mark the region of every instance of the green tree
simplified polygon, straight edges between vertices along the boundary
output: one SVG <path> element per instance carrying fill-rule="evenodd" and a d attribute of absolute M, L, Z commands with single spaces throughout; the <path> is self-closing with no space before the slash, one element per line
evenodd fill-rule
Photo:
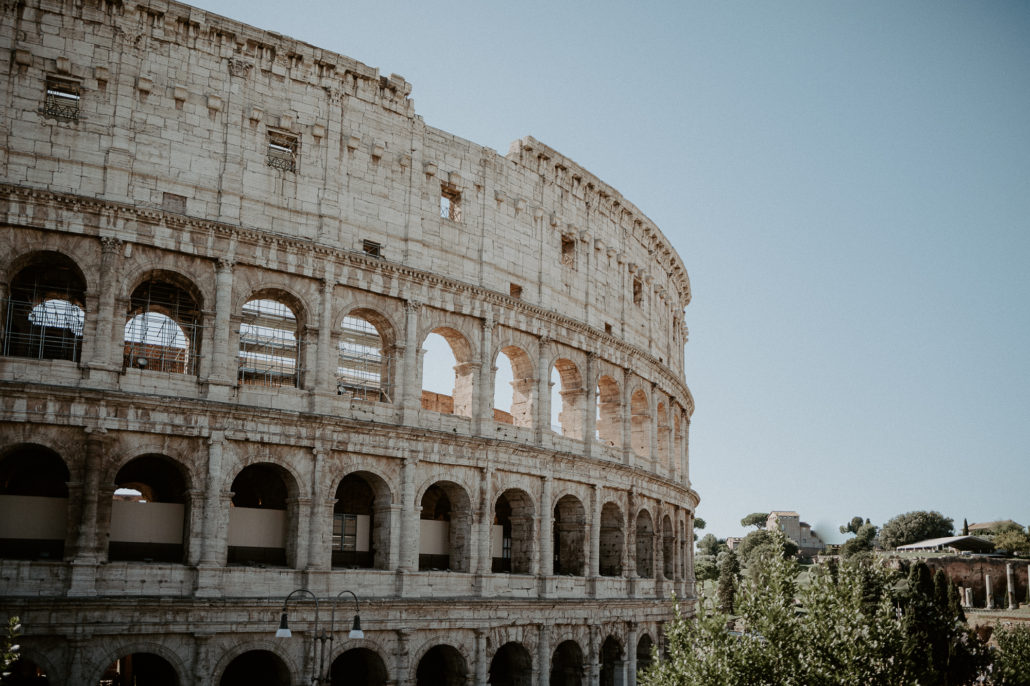
<path fill-rule="evenodd" d="M 746 567 L 750 566 L 752 559 L 758 558 L 758 553 L 776 551 L 783 557 L 794 557 L 798 551 L 797 545 L 788 539 L 781 532 L 777 532 L 761 529 L 750 533 L 740 542 L 736 548 L 741 564 Z"/>
<path fill-rule="evenodd" d="M 706 528 L 706 522 L 703 518 L 695 517 L 693 527 L 696 530 L 702 530 Z"/>
<path fill-rule="evenodd" d="M 867 522 L 861 525 L 856 532 L 856 536 L 850 539 L 843 544 L 841 548 L 841 555 L 845 558 L 849 558 L 861 552 L 873 550 L 873 542 L 878 531 L 877 527 Z"/>
<path fill-rule="evenodd" d="M 969 534 L 969 530 L 967 521 L 964 517 L 963 521 L 962 534 L 964 536 L 968 536 Z"/>
<path fill-rule="evenodd" d="M 732 614 L 733 610 L 736 591 L 736 586 L 740 570 L 737 558 L 733 551 L 727 550 L 720 555 L 718 563 L 719 567 L 717 594 L 717 606 L 720 611 L 726 614 Z"/>
<path fill-rule="evenodd" d="M 19 617 L 13 616 L 8 619 L 5 635 L 0 646 L 0 682 L 5 681 L 9 674 L 8 669 L 18 660 L 20 647 L 15 641 L 21 632 L 21 626 Z"/>
<path fill-rule="evenodd" d="M 755 512 L 743 517 L 741 521 L 741 526 L 747 527 L 748 526 L 754 526 L 758 529 L 764 528 L 768 519 L 769 513 Z"/>
<path fill-rule="evenodd" d="M 998 549 L 1015 553 L 1024 552 L 1030 552 L 1030 535 L 1021 527 L 1013 523 L 1009 523 L 1000 527 L 998 531 L 992 536 L 993 542 Z"/>
<path fill-rule="evenodd" d="M 841 534 L 853 533 L 857 534 L 864 523 L 869 523 L 868 519 L 864 520 L 859 516 L 855 516 L 847 524 L 839 526 L 839 530 Z"/>
<path fill-rule="evenodd" d="M 699 540 L 697 544 L 699 554 L 716 556 L 721 552 L 728 549 L 724 539 L 718 539 L 712 534 L 707 534 Z"/>
<path fill-rule="evenodd" d="M 881 545 L 885 548 L 892 548 L 923 540 L 949 536 L 953 534 L 954 528 L 953 519 L 944 517 L 941 513 L 934 511 L 914 511 L 896 516 L 884 524 L 879 535 Z"/>
<path fill-rule="evenodd" d="M 704 587 L 704 583 L 708 581 L 717 581 L 719 574 L 719 570 L 716 555 L 702 554 L 695 557 L 694 564 L 695 579 Z"/>
<path fill-rule="evenodd" d="M 1022 624 L 1002 625 L 995 631 L 994 636 L 999 647 L 995 657 L 992 675 L 994 686 L 1030 686 L 1030 625 Z"/>

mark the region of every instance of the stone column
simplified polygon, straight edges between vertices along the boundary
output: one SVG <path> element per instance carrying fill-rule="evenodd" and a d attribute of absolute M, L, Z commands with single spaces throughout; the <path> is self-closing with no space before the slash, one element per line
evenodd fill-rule
<path fill-rule="evenodd" d="M 550 339 L 544 335 L 539 341 L 537 368 L 537 376 L 538 382 L 535 430 L 535 443 L 540 444 L 545 431 L 550 431 L 551 393 L 551 384 L 549 370 Z"/>
<path fill-rule="evenodd" d="M 329 521 L 325 515 L 325 506 L 328 496 L 325 492 L 326 485 L 325 466 L 325 449 L 316 446 L 313 450 L 313 460 L 310 515 L 308 534 L 309 538 L 306 568 L 309 571 L 327 570 L 331 568 L 331 547 L 327 543 L 327 525 Z"/>
<path fill-rule="evenodd" d="M 333 296 L 334 282 L 328 276 L 321 281 L 320 304 L 318 315 L 317 338 L 314 370 L 307 369 L 304 387 L 326 398 L 335 396 L 337 392 L 337 385 L 333 362 L 334 352 L 334 333 L 332 323 Z"/>
<path fill-rule="evenodd" d="M 96 596 L 95 579 L 95 570 L 100 556 L 98 548 L 98 520 L 100 489 L 99 484 L 100 472 L 106 441 L 106 432 L 102 429 L 89 431 L 86 436 L 85 461 L 80 514 L 76 539 L 74 557 L 71 563 L 71 579 L 68 591 L 68 596 Z"/>
<path fill-rule="evenodd" d="M 478 434 L 482 434 L 493 425 L 493 411 L 494 385 L 496 377 L 496 368 L 492 354 L 492 337 L 494 322 L 491 314 L 487 313 L 481 324 L 480 365 L 477 385 L 476 402 L 473 410 L 474 418 L 473 432 Z"/>
<path fill-rule="evenodd" d="M 587 354 L 583 378 L 584 387 L 582 400 L 583 408 L 583 424 L 582 428 L 584 445 L 583 450 L 584 456 L 591 456 L 594 446 L 597 441 L 596 435 L 597 427 L 597 382 L 596 378 L 597 360 L 596 353 L 591 352 Z"/>
<path fill-rule="evenodd" d="M 600 639 L 598 629 L 595 625 L 588 627 L 588 639 L 589 643 L 587 652 L 586 683 L 592 685 L 598 685 L 600 676 Z"/>
<path fill-rule="evenodd" d="M 478 574 L 482 576 L 491 574 L 492 568 L 491 536 L 492 532 L 492 492 L 491 473 L 489 469 L 485 467 L 480 470 L 481 481 L 480 488 L 480 508 L 479 515 L 480 525 Z"/>
<path fill-rule="evenodd" d="M 683 425 L 683 438 L 681 448 L 682 469 L 680 473 L 682 482 L 689 489 L 691 485 L 689 473 L 689 441 L 690 417 L 684 412 Z"/>
<path fill-rule="evenodd" d="M 93 338 L 95 343 L 84 340 L 83 345 L 93 345 L 93 353 L 90 359 L 90 367 L 114 371 L 120 370 L 121 362 L 112 353 L 114 334 L 115 309 L 117 285 L 120 269 L 120 259 L 123 242 L 119 239 L 111 237 L 101 237 L 102 252 L 99 291 L 97 302 L 96 321 Z"/>
<path fill-rule="evenodd" d="M 550 677 L 551 655 L 550 637 L 551 625 L 544 623 L 538 624 L 538 661 L 539 667 L 537 684 L 540 686 L 550 686 Z"/>
<path fill-rule="evenodd" d="M 992 576 L 988 573 L 985 577 L 985 586 L 986 600 L 985 605 L 986 609 L 994 609 L 995 607 L 993 593 Z"/>
<path fill-rule="evenodd" d="M 589 564 L 587 576 L 594 579 L 600 576 L 599 571 L 599 554 L 601 519 L 601 489 L 600 485 L 595 483 L 592 487 L 591 512 L 590 531 Z"/>
<path fill-rule="evenodd" d="M 419 357 L 422 352 L 418 339 L 418 327 L 421 304 L 416 301 L 410 301 L 405 302 L 405 339 L 402 366 L 396 400 L 400 406 L 401 414 L 401 422 L 406 425 L 411 426 L 418 424 L 418 414 L 421 404 L 421 388 L 419 374 Z"/>
<path fill-rule="evenodd" d="M 637 624 L 634 622 L 627 622 L 627 630 L 626 634 L 627 638 L 626 652 L 627 654 L 627 667 L 628 675 L 627 682 L 628 686 L 636 686 L 637 663 L 636 659 L 637 655 Z"/>
<path fill-rule="evenodd" d="M 623 368 L 622 393 L 622 403 L 623 463 L 627 465 L 631 465 L 633 458 L 632 425 L 632 411 L 630 387 L 632 376 L 632 371 L 629 367 Z"/>
<path fill-rule="evenodd" d="M 401 544 L 400 564 L 399 569 L 404 572 L 412 572 L 418 570 L 418 556 L 419 544 L 418 519 L 419 513 L 414 501 L 416 457 L 405 457 L 402 469 L 401 524 L 400 532 Z"/>
<path fill-rule="evenodd" d="M 627 515 L 626 538 L 625 548 L 626 556 L 624 567 L 626 577 L 632 580 L 637 578 L 636 561 L 636 532 L 637 498 L 632 490 L 628 492 L 627 503 Z"/>
<path fill-rule="evenodd" d="M 540 536 L 539 540 L 541 553 L 540 572 L 542 587 L 546 587 L 546 577 L 553 575 L 553 506 L 551 502 L 552 498 L 552 478 L 549 474 L 543 477 L 542 493 L 540 510 L 541 514 L 540 521 Z"/>
<path fill-rule="evenodd" d="M 657 409 L 658 401 L 657 384 L 652 383 L 648 401 L 649 403 L 648 408 L 650 415 L 648 424 L 650 448 L 649 451 L 650 470 L 657 473 L 660 460 L 659 455 L 659 440 L 658 423 L 660 420 Z"/>
<path fill-rule="evenodd" d="M 973 607 L 974 598 L 973 597 L 973 587 L 967 587 L 964 589 L 965 593 L 965 605 L 970 608 Z"/>
<path fill-rule="evenodd" d="M 395 570 L 399 569 L 402 559 L 402 549 L 403 541 L 401 540 L 404 514 L 405 510 L 402 504 L 397 505 L 390 505 L 383 510 L 388 513 L 388 524 L 390 533 L 390 540 L 386 564 L 386 568 L 390 570 Z"/>
<path fill-rule="evenodd" d="M 481 628 L 474 629 L 475 637 L 475 684 L 485 686 L 488 684 L 487 677 L 488 668 L 487 659 L 487 643 L 486 630 Z"/>
<path fill-rule="evenodd" d="M 193 634 L 194 642 L 194 659 L 193 663 L 194 683 L 199 686 L 205 686 L 211 683 L 212 673 L 211 675 L 212 668 L 211 664 L 212 658 L 211 638 L 215 634 L 204 632 L 196 632 Z"/>
<path fill-rule="evenodd" d="M 1015 585 L 1013 564 L 1011 562 L 1006 564 L 1007 596 L 1007 609 L 1013 610 L 1019 607 L 1016 601 L 1016 590 Z"/>
<path fill-rule="evenodd" d="M 395 631 L 397 637 L 394 655 L 395 663 L 395 676 L 394 683 L 399 684 L 409 684 L 414 682 L 409 677 L 411 670 L 409 649 L 410 631 L 407 629 L 399 629 Z"/>
<path fill-rule="evenodd" d="M 230 385 L 234 383 L 235 376 L 232 372 L 232 363 L 234 351 L 230 350 L 230 322 L 232 311 L 233 263 L 230 259 L 221 258 L 216 261 L 216 286 L 214 332 L 214 348 L 210 353 L 213 363 L 211 371 L 211 380 L 216 383 Z"/>
<path fill-rule="evenodd" d="M 223 432 L 217 431 L 211 433 L 208 444 L 207 480 L 203 504 L 204 513 L 202 525 L 203 539 L 200 566 L 220 566 L 224 559 L 222 546 L 219 545 L 219 538 L 227 533 L 220 532 L 222 493 L 221 485 L 222 479 L 221 465 L 225 440 Z"/>

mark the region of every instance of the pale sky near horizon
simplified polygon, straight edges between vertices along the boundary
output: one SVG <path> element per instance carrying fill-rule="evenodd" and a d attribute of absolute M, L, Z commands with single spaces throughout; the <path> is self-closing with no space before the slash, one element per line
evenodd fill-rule
<path fill-rule="evenodd" d="M 903 511 L 935 508 L 960 523 L 1009 518 L 1030 525 L 1030 39 L 1030 3 L 988 1 L 584 2 L 301 2 L 289 7 L 266 1 L 198 0 L 199 7 L 351 57 L 412 82 L 416 111 L 428 124 L 499 151 L 530 134 L 610 183 L 653 220 L 680 253 L 690 275 L 694 299 L 687 309 L 686 379 L 697 404 L 691 427 L 691 475 L 709 531 L 721 537 L 743 533 L 738 520 L 752 511 L 795 510 L 829 540 L 840 540 L 836 527 L 857 514 L 878 524 Z"/>

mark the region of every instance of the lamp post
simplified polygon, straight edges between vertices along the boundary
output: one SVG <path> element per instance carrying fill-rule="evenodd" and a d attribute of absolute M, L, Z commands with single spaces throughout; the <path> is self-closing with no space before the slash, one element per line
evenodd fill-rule
<path fill-rule="evenodd" d="M 319 659 L 317 673 L 312 676 L 312 684 L 318 684 L 329 683 L 329 677 L 325 663 L 326 651 L 326 643 L 329 642 L 329 654 L 332 655 L 332 645 L 335 626 L 335 609 L 336 601 L 346 592 L 353 597 L 355 605 L 355 613 L 348 637 L 352 639 L 364 639 L 364 634 L 360 627 L 359 605 L 357 597 L 352 591 L 346 590 L 340 591 L 333 600 L 329 632 L 319 632 L 318 616 L 319 608 L 318 598 L 310 590 L 302 588 L 293 591 L 285 597 L 279 626 L 275 634 L 277 638 L 292 638 L 292 633 L 288 625 L 288 618 L 287 607 L 290 600 L 297 594 L 308 594 L 315 603 L 315 613 L 313 639 L 319 641 Z"/>

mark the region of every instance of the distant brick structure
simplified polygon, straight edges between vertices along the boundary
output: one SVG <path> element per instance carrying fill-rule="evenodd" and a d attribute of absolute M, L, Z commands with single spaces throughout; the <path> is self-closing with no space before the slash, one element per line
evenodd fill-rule
<path fill-rule="evenodd" d="M 817 555 L 825 549 L 826 545 L 816 533 L 812 532 L 809 524 L 800 520 L 798 513 L 793 511 L 774 511 L 769 514 L 766 523 L 766 529 L 771 531 L 782 530 L 789 539 L 798 545 L 800 555 L 807 557 Z"/>

